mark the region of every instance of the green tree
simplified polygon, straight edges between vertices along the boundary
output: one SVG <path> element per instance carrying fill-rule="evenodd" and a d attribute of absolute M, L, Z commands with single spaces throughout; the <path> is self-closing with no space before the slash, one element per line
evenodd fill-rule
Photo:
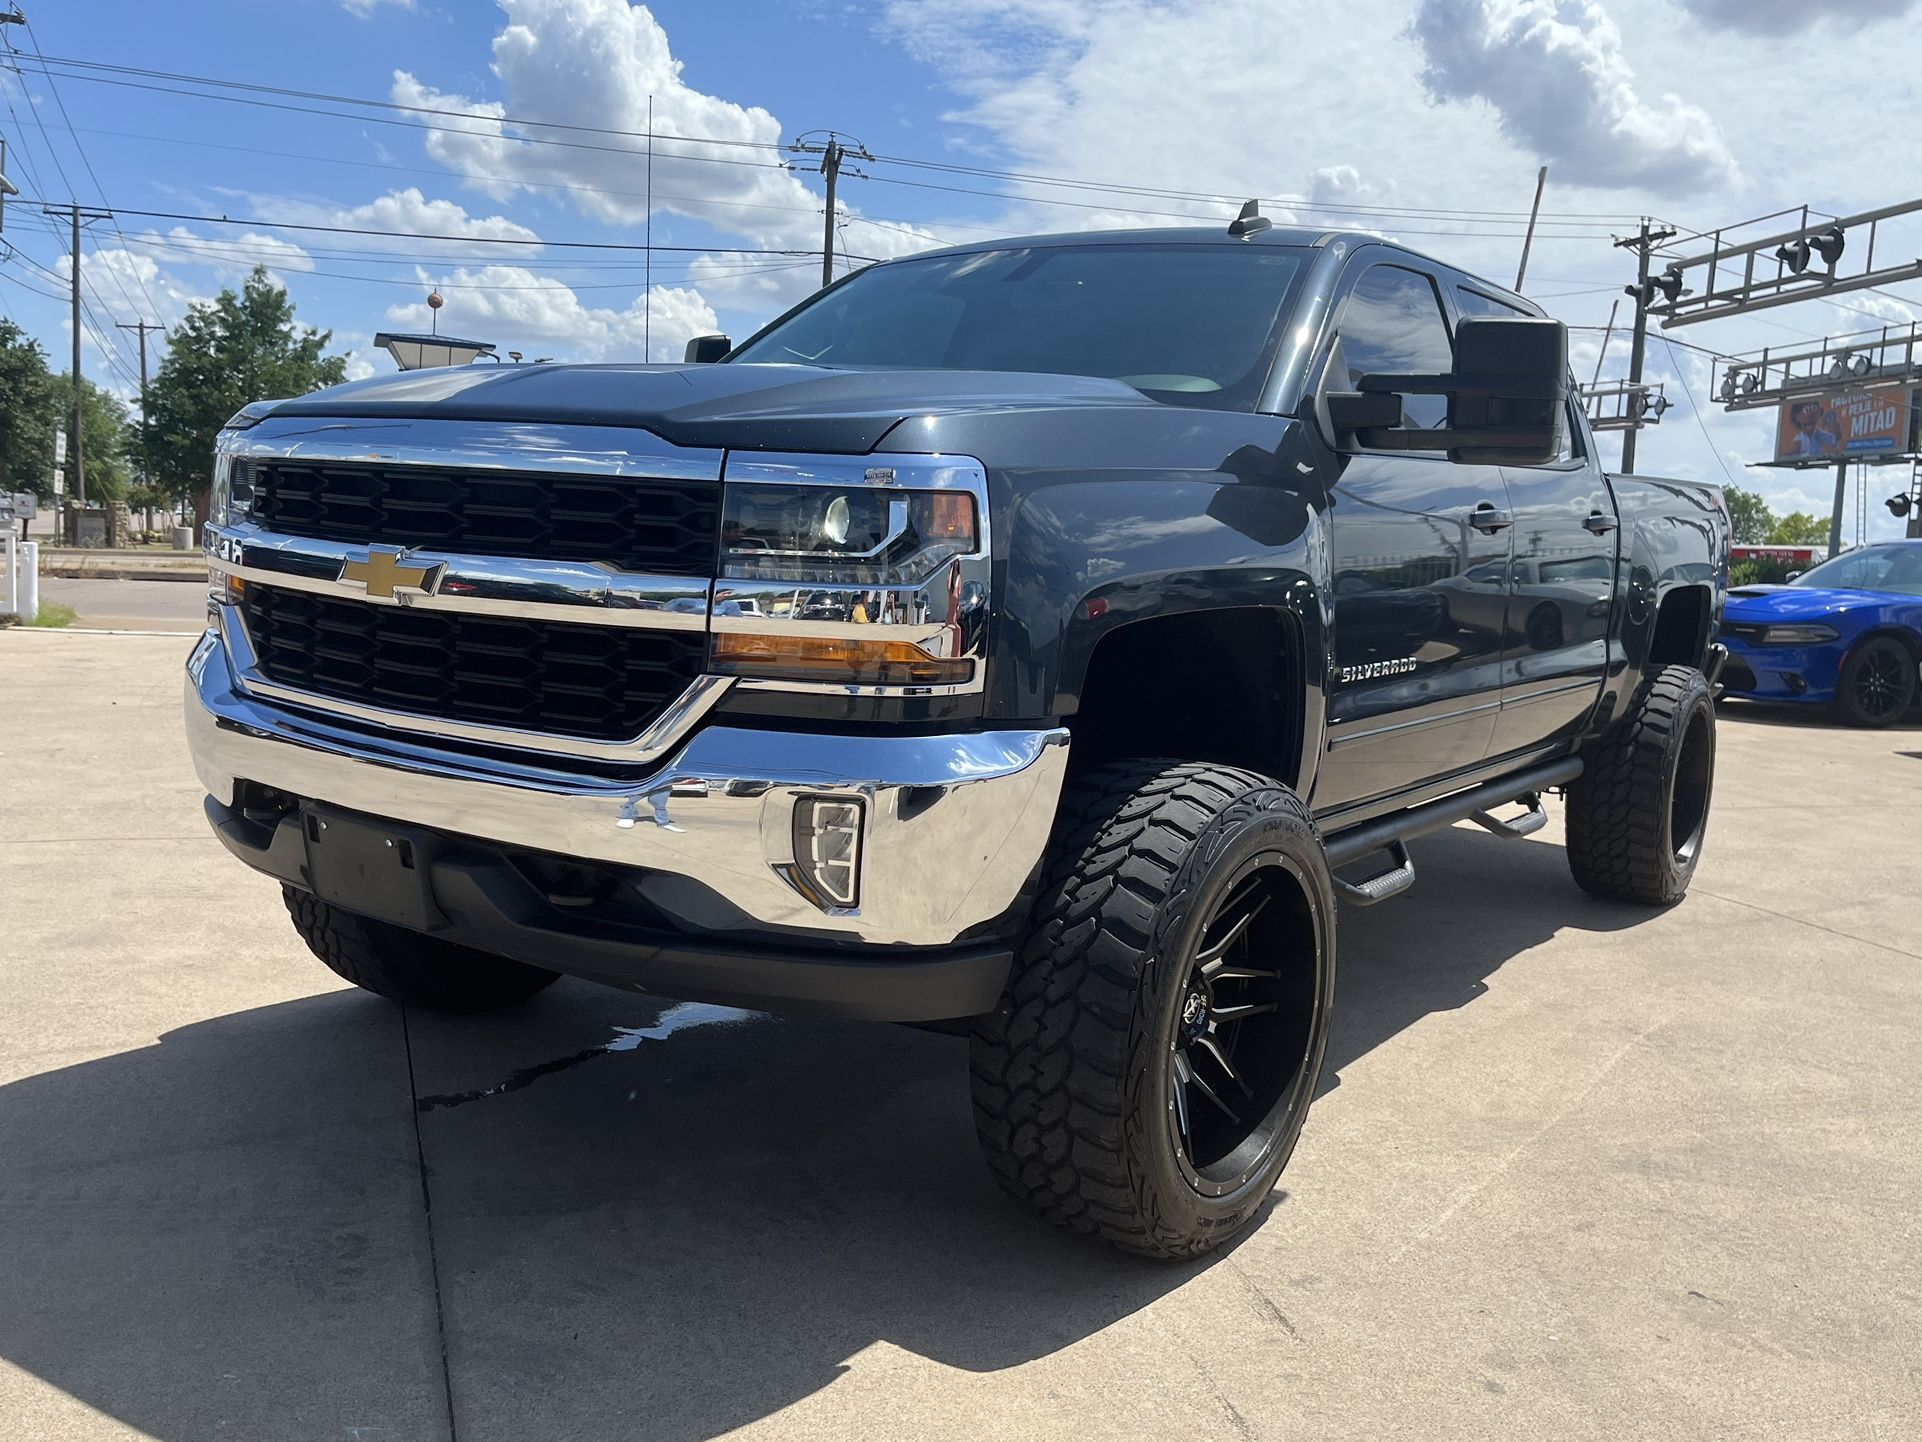
<path fill-rule="evenodd" d="M 1724 492 L 1731 518 L 1733 543 L 1741 545 L 1767 544 L 1778 520 L 1766 502 L 1760 495 L 1737 486 L 1729 485 Z"/>
<path fill-rule="evenodd" d="M 239 293 L 225 289 L 213 301 L 196 303 L 170 334 L 168 348 L 149 387 L 147 451 L 151 480 L 165 495 L 200 502 L 209 484 L 214 440 L 219 428 L 244 405 L 259 400 L 296 396 L 344 380 L 346 357 L 324 355 L 332 332 L 296 325 L 293 303 L 261 266 L 246 280 Z"/>
<path fill-rule="evenodd" d="M 134 481 L 134 438 L 127 407 L 119 398 L 82 376 L 82 407 L 84 479 L 89 503 L 125 499 Z M 72 390 L 71 373 L 63 371 L 53 382 L 53 392 L 62 423 L 70 413 Z M 71 439 L 68 465 L 71 473 Z"/>
<path fill-rule="evenodd" d="M 55 447 L 54 435 L 61 423 L 62 401 L 53 391 L 53 382 L 42 347 L 10 320 L 0 319 L 0 491 L 30 491 L 44 500 L 51 498 Z"/>
<path fill-rule="evenodd" d="M 1805 546 L 1827 544 L 1830 528 L 1830 519 L 1798 511 L 1777 519 L 1767 539 L 1768 544 Z"/>

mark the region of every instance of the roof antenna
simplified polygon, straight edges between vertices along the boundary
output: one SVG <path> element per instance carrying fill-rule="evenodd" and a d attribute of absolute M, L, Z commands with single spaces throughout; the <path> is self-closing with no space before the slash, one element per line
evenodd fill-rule
<path fill-rule="evenodd" d="M 1250 199 L 1243 204 L 1238 218 L 1229 224 L 1228 231 L 1229 235 L 1239 238 L 1245 238 L 1272 228 L 1272 222 L 1259 214 L 1258 200 Z"/>

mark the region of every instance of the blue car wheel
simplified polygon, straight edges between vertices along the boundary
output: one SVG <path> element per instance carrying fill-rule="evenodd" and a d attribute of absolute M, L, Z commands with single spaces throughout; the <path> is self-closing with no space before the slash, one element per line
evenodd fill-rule
<path fill-rule="evenodd" d="M 1888 726 L 1905 714 L 1914 701 L 1918 679 L 1916 660 L 1906 645 L 1892 635 L 1871 636 L 1851 652 L 1841 668 L 1835 705 L 1844 719 L 1863 728 Z"/>

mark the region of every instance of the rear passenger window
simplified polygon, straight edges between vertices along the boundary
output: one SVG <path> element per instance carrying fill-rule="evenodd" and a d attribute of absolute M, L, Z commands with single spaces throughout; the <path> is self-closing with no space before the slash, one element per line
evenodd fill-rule
<path fill-rule="evenodd" d="M 1379 264 L 1368 269 L 1344 302 L 1339 331 L 1351 386 L 1366 374 L 1443 374 L 1453 367 L 1452 343 L 1434 281 L 1423 274 L 1399 266 Z M 1413 428 L 1436 429 L 1445 424 L 1448 401 L 1443 396 L 1405 396 L 1404 423 Z"/>
<path fill-rule="evenodd" d="M 1522 308 L 1470 289 L 1458 286 L 1454 289 L 1457 307 L 1463 319 L 1480 318 L 1506 319 L 1529 316 L 1529 312 Z"/>

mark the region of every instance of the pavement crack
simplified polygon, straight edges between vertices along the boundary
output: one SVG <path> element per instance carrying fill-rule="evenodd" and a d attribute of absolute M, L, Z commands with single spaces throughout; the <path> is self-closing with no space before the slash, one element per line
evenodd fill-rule
<path fill-rule="evenodd" d="M 1699 894 L 1825 933 L 1841 939 L 1876 948 L 1913 959 L 1922 960 L 1921 954 L 1881 941 L 1856 935 L 1811 919 L 1777 911 L 1740 898 L 1732 897 L 1697 886 L 1692 889 Z"/>
<path fill-rule="evenodd" d="M 404 1002 L 400 1009 L 410 1097 L 416 1102 L 412 1117 L 434 1302 L 441 1375 L 449 1442 L 459 1442 L 451 1375 L 444 1298 L 438 1262 L 437 1243 L 432 1213 L 431 1190 L 420 1121 L 421 1112 L 411 1038 L 410 1014 Z"/>

